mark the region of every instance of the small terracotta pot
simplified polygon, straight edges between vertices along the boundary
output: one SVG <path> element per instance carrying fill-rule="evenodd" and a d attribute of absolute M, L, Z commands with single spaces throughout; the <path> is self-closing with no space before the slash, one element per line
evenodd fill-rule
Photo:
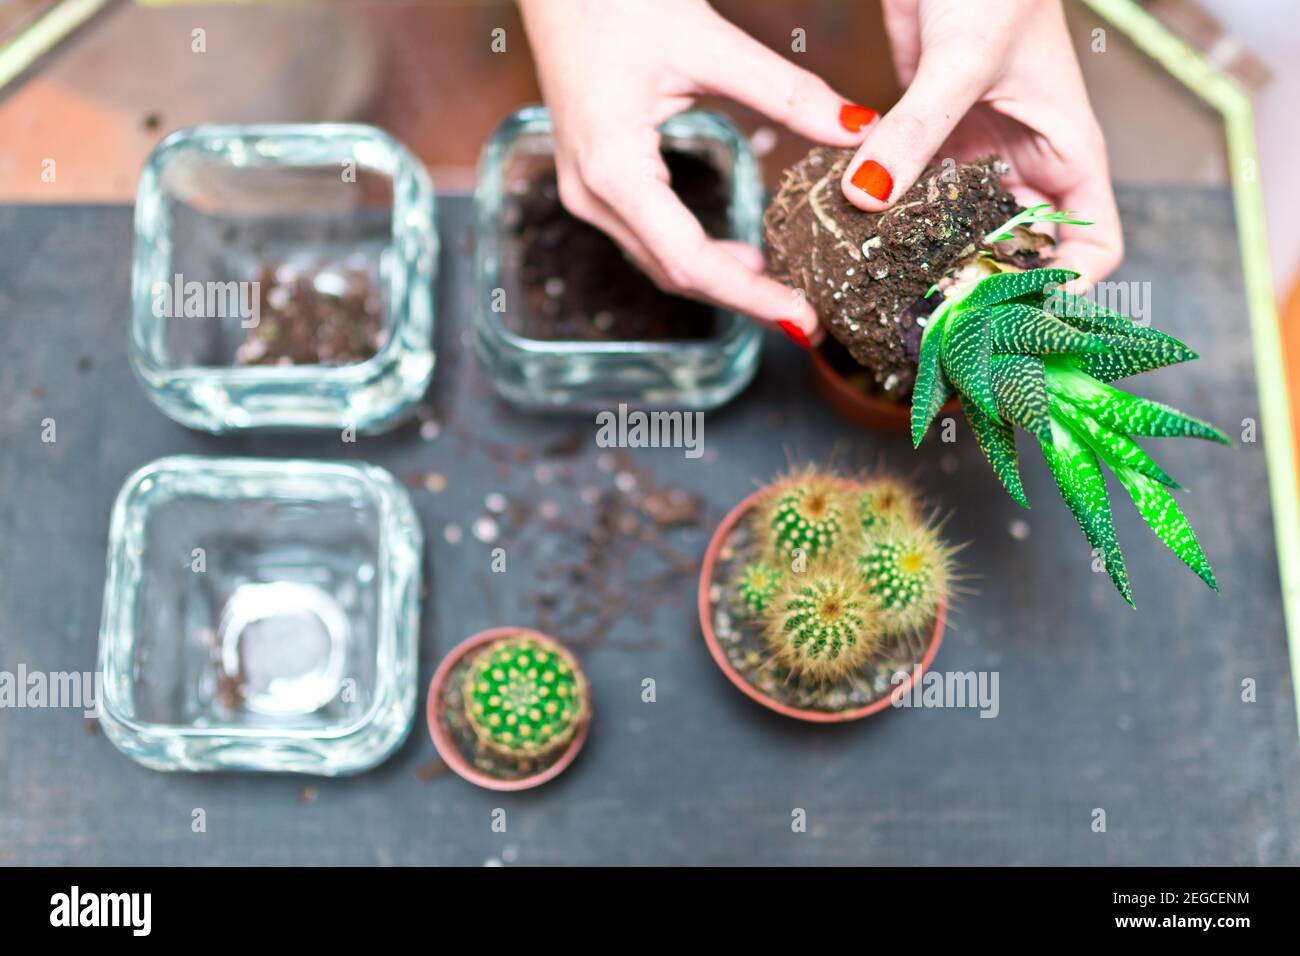
<path fill-rule="evenodd" d="M 910 430 L 911 406 L 872 395 L 853 385 L 837 370 L 820 347 L 811 351 L 815 387 L 826 403 L 845 419 L 860 427 L 882 432 L 905 432 Z M 940 414 L 950 414 L 958 410 L 961 405 L 955 396 L 942 406 Z"/>
<path fill-rule="evenodd" d="M 536 787 L 556 777 L 571 764 L 583 746 L 588 734 L 591 716 L 590 704 L 582 722 L 566 749 L 552 764 L 529 776 L 509 780 L 493 777 L 473 766 L 461 753 L 449 729 L 442 719 L 444 708 L 443 694 L 450 675 L 460 662 L 483 647 L 499 639 L 510 636 L 525 636 L 551 648 L 565 649 L 550 637 L 528 628 L 512 627 L 496 627 L 478 633 L 466 639 L 451 650 L 437 668 L 429 687 L 426 712 L 429 731 L 438 754 L 456 774 L 478 786 L 497 791 L 518 791 Z"/>
<path fill-rule="evenodd" d="M 932 662 L 940 647 L 946 623 L 946 604 L 939 604 L 933 631 L 922 659 L 908 671 L 908 677 L 887 694 L 867 705 L 849 710 L 832 712 L 796 708 L 772 698 L 745 680 L 730 663 L 713 629 L 709 593 L 719 552 L 736 524 L 758 504 L 766 489 L 760 489 L 744 499 L 727 514 L 713 534 L 702 565 L 698 593 L 698 611 L 705 642 L 715 662 L 731 682 L 747 696 L 771 710 L 789 717 L 816 723 L 837 723 L 857 720 L 877 713 L 889 707 L 893 697 L 906 695 Z"/>

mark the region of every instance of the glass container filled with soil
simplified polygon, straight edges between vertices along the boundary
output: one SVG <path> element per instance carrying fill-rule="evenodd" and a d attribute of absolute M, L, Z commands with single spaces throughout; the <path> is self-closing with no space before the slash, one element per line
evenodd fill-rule
<path fill-rule="evenodd" d="M 100 714 L 105 732 L 120 750 L 151 769 L 286 771 L 330 775 L 359 772 L 384 760 L 407 737 L 415 712 L 422 531 L 405 490 L 384 469 L 351 463 L 174 457 L 154 461 L 127 478 L 113 510 L 98 665 L 105 681 Z"/>
<path fill-rule="evenodd" d="M 526 107 L 506 119 L 483 150 L 476 193 L 476 259 L 474 325 L 476 349 L 498 392 L 521 407 L 542 410 L 591 410 L 622 402 L 661 408 L 709 409 L 719 406 L 742 390 L 757 369 L 760 342 L 759 329 L 743 316 L 663 293 L 603 233 L 571 216 L 561 205 L 557 189 L 550 116 L 544 107 Z M 728 120 L 708 112 L 690 111 L 671 118 L 661 128 L 664 155 L 674 189 L 712 236 L 759 244 L 763 188 L 749 144 Z"/>
<path fill-rule="evenodd" d="M 190 427 L 216 432 L 266 427 L 383 430 L 403 420 L 425 392 L 432 374 L 433 285 L 438 257 L 433 189 L 425 170 L 403 146 L 378 129 L 364 125 L 304 124 L 256 126 L 203 126 L 177 131 L 156 147 L 141 176 L 136 205 L 131 352 L 133 366 L 154 401 L 171 417 Z"/>

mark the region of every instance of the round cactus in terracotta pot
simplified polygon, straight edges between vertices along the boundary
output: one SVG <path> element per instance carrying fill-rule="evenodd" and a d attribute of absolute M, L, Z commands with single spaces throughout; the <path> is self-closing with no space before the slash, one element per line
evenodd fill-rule
<path fill-rule="evenodd" d="M 482 632 L 457 645 L 440 665 L 430 685 L 427 708 L 430 733 L 441 757 L 456 773 L 481 786 L 498 790 L 519 790 L 537 786 L 555 777 L 572 762 L 585 741 L 591 714 L 590 691 L 578 660 L 558 642 L 537 632 L 521 628 L 501 627 Z"/>
<path fill-rule="evenodd" d="M 953 547 L 944 542 L 912 487 L 890 475 L 850 478 L 811 466 L 780 478 L 739 503 L 717 528 L 703 562 L 698 599 L 701 625 L 710 654 L 731 682 L 748 696 L 778 713 L 813 722 L 837 722 L 857 719 L 884 710 L 895 695 L 903 695 L 934 658 L 941 641 L 955 577 Z"/>

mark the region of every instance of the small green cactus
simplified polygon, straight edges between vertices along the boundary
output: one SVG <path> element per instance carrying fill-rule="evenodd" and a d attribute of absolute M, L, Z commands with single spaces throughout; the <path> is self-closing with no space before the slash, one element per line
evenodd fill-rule
<path fill-rule="evenodd" d="M 759 616 L 766 612 L 781 586 L 781 573 L 778 568 L 764 561 L 756 561 L 746 566 L 741 572 L 738 583 L 738 592 L 744 609 L 752 616 Z"/>
<path fill-rule="evenodd" d="M 857 515 L 862 530 L 872 534 L 898 523 L 913 523 L 920 520 L 920 508 L 916 493 L 898 478 L 882 475 L 867 479 L 855 497 Z"/>
<path fill-rule="evenodd" d="M 800 548 L 809 559 L 824 557 L 832 552 L 842 533 L 845 513 L 845 492 L 838 480 L 812 469 L 807 469 L 775 487 L 768 523 L 773 537 L 773 544 L 777 557 L 783 560 Z"/>
<path fill-rule="evenodd" d="M 766 633 L 767 643 L 779 660 L 792 672 L 826 680 L 860 668 L 880 645 L 882 633 L 873 601 L 859 575 L 850 567 L 835 562 L 827 566 L 818 566 L 800 575 L 794 575 L 774 602 Z"/>
<path fill-rule="evenodd" d="M 469 723 L 477 739 L 487 748 L 512 758 L 543 756 L 568 744 L 585 718 L 587 706 L 587 688 L 580 669 L 570 654 L 556 644 L 544 643 L 528 635 L 515 635 L 493 642 L 475 657 L 464 683 L 463 694 Z"/>
<path fill-rule="evenodd" d="M 952 549 L 942 541 L 935 529 L 922 525 L 898 523 L 865 538 L 855 563 L 864 583 L 879 608 L 885 630 L 889 633 L 913 633 L 933 623 L 940 604 L 948 599 L 952 574 Z"/>

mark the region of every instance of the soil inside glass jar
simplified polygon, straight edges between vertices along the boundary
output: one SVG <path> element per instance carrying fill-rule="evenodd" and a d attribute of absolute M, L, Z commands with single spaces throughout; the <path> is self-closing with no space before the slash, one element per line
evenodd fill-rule
<path fill-rule="evenodd" d="M 239 365 L 346 365 L 362 362 L 376 355 L 385 340 L 382 296 L 368 270 L 344 264 L 307 267 L 267 261 L 256 272 L 260 312 L 258 324 L 249 330 L 235 357 Z"/>
<path fill-rule="evenodd" d="M 719 318 L 711 306 L 662 292 L 623 253 L 619 246 L 602 232 L 570 215 L 561 204 L 553 164 L 528 170 L 509 195 L 505 210 L 507 263 L 517 274 L 525 307 L 506 310 L 503 317 L 511 332 L 528 338 L 551 341 L 699 340 L 715 335 Z M 725 238 L 729 235 L 728 188 L 722 174 L 705 158 L 682 151 L 664 152 L 673 190 L 713 238 Z"/>

